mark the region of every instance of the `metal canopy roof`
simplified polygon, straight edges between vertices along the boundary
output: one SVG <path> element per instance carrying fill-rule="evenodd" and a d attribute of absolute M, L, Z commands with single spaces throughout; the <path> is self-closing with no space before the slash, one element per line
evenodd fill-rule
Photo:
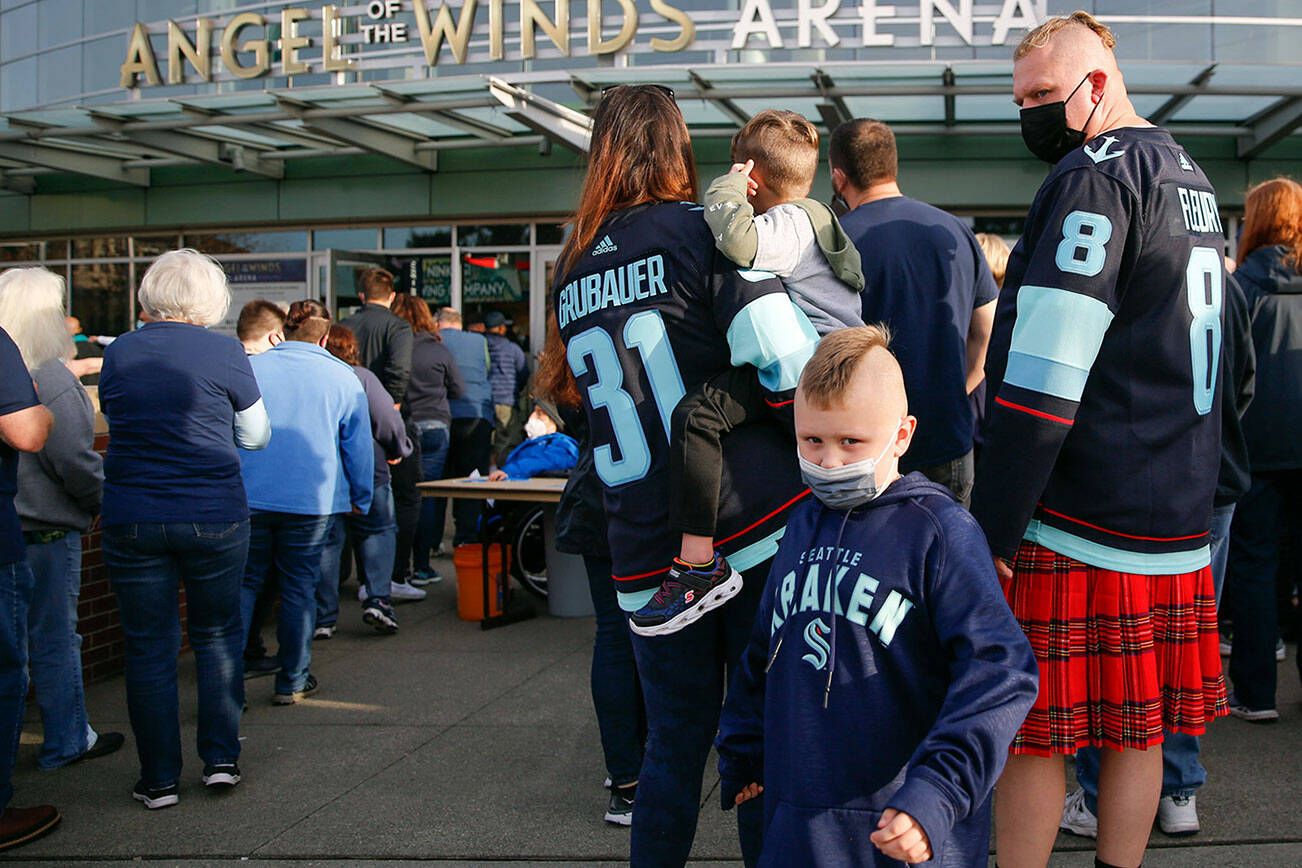
<path fill-rule="evenodd" d="M 605 84 L 655 82 L 672 86 L 694 137 L 729 136 L 756 111 L 770 106 L 799 110 L 827 129 L 854 116 L 871 116 L 890 122 L 899 135 L 1017 134 L 1019 128 L 1011 96 L 1011 66 L 1008 62 L 977 61 L 943 64 L 908 61 L 818 65 L 783 63 L 588 69 L 491 76 L 473 75 L 360 84 L 213 94 L 80 107 L 13 112 L 0 117 L 0 186 L 30 193 L 33 174 L 68 172 L 147 187 L 152 167 L 198 164 L 216 165 L 257 176 L 281 178 L 285 160 L 376 153 L 426 171 L 438 171 L 438 151 L 459 148 L 556 144 L 581 152 L 588 148 L 591 110 Z M 1250 159 L 1302 127 L 1302 85 L 1281 82 L 1279 66 L 1222 65 L 1216 66 L 1148 62 L 1127 65 L 1127 87 L 1139 111 L 1183 136 L 1234 137 L 1239 158 Z"/>

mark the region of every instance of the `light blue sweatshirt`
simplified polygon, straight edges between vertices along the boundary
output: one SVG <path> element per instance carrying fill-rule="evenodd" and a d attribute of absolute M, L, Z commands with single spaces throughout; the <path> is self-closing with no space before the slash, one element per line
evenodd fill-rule
<path fill-rule="evenodd" d="M 361 384 L 352 368 L 315 344 L 299 341 L 286 341 L 267 351 L 249 358 L 270 420 L 272 433 L 269 445 L 257 453 L 240 449 L 242 473 L 250 509 L 308 515 L 348 513 L 355 506 L 364 513 L 370 507 L 373 491 L 373 452 L 368 404 Z"/>

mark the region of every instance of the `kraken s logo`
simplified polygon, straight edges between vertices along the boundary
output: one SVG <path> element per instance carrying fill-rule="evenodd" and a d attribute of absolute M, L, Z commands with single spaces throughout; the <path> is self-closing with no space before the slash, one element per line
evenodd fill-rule
<path fill-rule="evenodd" d="M 821 670 L 827 663 L 830 647 L 826 637 L 830 632 L 830 628 L 819 618 L 809 622 L 804 631 L 804 639 L 814 653 L 803 655 L 802 659 L 807 662 L 816 670 Z"/>

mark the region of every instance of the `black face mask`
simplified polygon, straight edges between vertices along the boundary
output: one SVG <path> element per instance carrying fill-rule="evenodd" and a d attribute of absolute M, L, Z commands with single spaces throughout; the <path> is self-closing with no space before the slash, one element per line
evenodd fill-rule
<path fill-rule="evenodd" d="M 1085 143 L 1085 131 L 1068 128 L 1066 116 L 1066 104 L 1089 77 L 1088 73 L 1066 99 L 1029 108 L 1022 109 L 1020 113 L 1021 131 L 1024 142 L 1033 155 L 1052 165 L 1057 163 L 1070 152 Z M 1093 108 L 1086 122 L 1086 128 L 1102 100 Z"/>

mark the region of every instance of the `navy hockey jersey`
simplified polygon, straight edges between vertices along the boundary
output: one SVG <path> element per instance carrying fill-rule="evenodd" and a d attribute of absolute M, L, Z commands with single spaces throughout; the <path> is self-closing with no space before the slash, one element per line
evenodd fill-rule
<path fill-rule="evenodd" d="M 602 482 L 612 560 L 622 608 L 635 611 L 660 585 L 680 542 L 669 526 L 668 438 L 673 410 L 684 396 L 730 365 L 754 365 L 763 386 L 777 398 L 788 397 L 817 342 L 817 334 L 772 273 L 740 270 L 717 251 L 700 206 L 686 202 L 641 205 L 615 213 L 602 226 L 593 245 L 553 287 L 554 310 L 589 421 L 595 469 Z M 775 553 L 789 509 L 809 493 L 800 480 L 793 441 L 771 424 L 755 424 L 738 429 L 726 438 L 716 545 L 740 571 L 760 563 Z"/>
<path fill-rule="evenodd" d="M 1224 238 L 1214 191 L 1203 171 L 1163 128 L 1111 129 L 1062 159 L 1046 178 L 1030 208 L 1023 236 L 1011 254 L 986 365 L 989 386 L 987 438 L 971 504 L 996 556 L 1011 559 L 1023 538 L 1083 562 L 1106 569 L 1150 575 L 1190 572 L 1209 564 L 1208 536 L 1219 463 Z"/>

